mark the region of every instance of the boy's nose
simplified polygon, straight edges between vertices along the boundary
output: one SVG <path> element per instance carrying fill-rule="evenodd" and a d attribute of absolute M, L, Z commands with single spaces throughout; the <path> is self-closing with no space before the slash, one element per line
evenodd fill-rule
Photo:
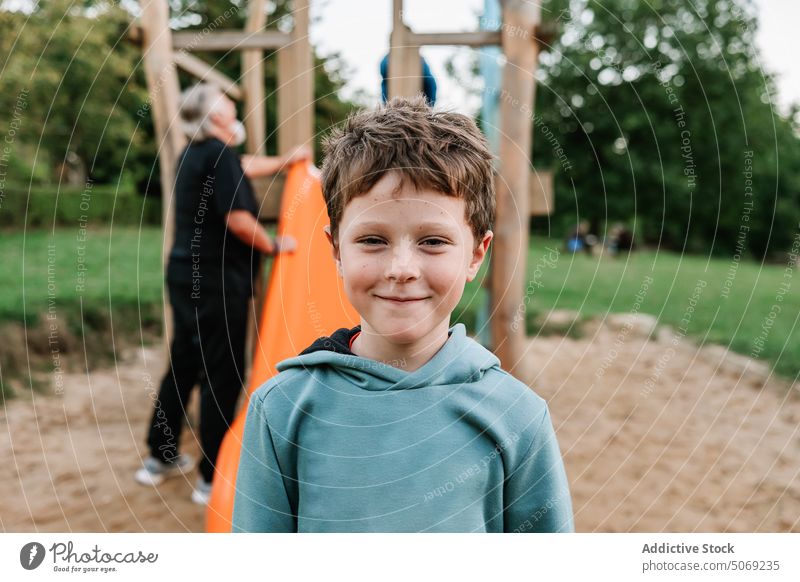
<path fill-rule="evenodd" d="M 419 265 L 414 250 L 413 241 L 404 239 L 393 249 L 391 256 L 386 272 L 386 278 L 400 282 L 419 277 Z"/>

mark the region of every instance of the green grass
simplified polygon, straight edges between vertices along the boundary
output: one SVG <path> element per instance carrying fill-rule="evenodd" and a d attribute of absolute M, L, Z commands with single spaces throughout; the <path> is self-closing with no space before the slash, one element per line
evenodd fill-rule
<path fill-rule="evenodd" d="M 719 343 L 745 355 L 755 355 L 775 365 L 776 372 L 794 378 L 800 370 L 800 344 L 796 323 L 800 314 L 800 269 L 786 270 L 786 265 L 763 265 L 743 259 L 738 265 L 727 297 L 722 293 L 732 264 L 731 259 L 681 255 L 650 250 L 637 251 L 628 257 L 593 257 L 561 253 L 547 265 L 542 262 L 543 257 L 557 255 L 546 250 L 546 246 L 561 251 L 561 242 L 533 237 L 528 259 L 528 300 L 525 313 L 529 331 L 537 332 L 535 317 L 554 309 L 577 310 L 583 318 L 635 310 L 657 316 L 661 324 L 667 324 L 699 342 Z M 51 231 L 4 232 L 0 240 L 0 275 L 5 283 L 0 299 L 0 320 L 32 321 L 47 314 L 50 282 L 60 317 L 70 313 L 79 321 L 82 301 L 85 324 L 87 314 L 125 311 L 160 305 L 163 277 L 160 258 L 162 235 L 158 227 L 122 227 L 88 231 L 85 242 L 78 241 L 78 228 Z M 479 276 L 467 289 L 454 318 L 473 325 L 480 301 Z M 85 281 L 80 280 L 78 266 L 85 257 Z M 773 304 L 782 308 L 774 319 L 769 316 Z M 700 281 L 707 282 L 698 295 L 694 291 Z M 647 276 L 653 280 L 648 289 L 642 290 Z M 693 294 L 697 297 L 693 313 L 689 313 Z"/>
<path fill-rule="evenodd" d="M 159 227 L 127 227 L 81 231 L 77 227 L 52 231 L 38 230 L 4 232 L 0 240 L 0 275 L 6 283 L 0 298 L 0 320 L 23 321 L 30 324 L 54 307 L 59 314 L 79 312 L 82 303 L 86 314 L 138 306 L 138 302 L 147 305 L 160 302 L 163 279 L 160 259 L 162 235 Z"/>
<path fill-rule="evenodd" d="M 656 316 L 662 325 L 666 324 L 698 342 L 722 344 L 739 353 L 756 356 L 773 364 L 777 373 L 794 378 L 800 371 L 800 343 L 798 333 L 800 308 L 800 268 L 787 269 L 787 265 L 763 265 L 743 258 L 736 267 L 731 258 L 709 258 L 648 250 L 636 251 L 628 257 L 591 257 L 584 254 L 574 255 L 561 252 L 562 242 L 534 237 L 528 255 L 528 302 L 526 308 L 529 330 L 536 315 L 555 309 L 578 311 L 583 319 L 608 313 L 638 311 Z M 469 322 L 475 311 L 477 297 L 483 292 L 474 281 L 468 287 L 461 305 L 467 312 L 461 319 Z M 559 250 L 557 261 L 551 259 L 553 255 L 546 247 Z M 770 315 L 773 304 L 780 307 L 777 317 Z M 735 270 L 731 283 L 727 283 L 732 266 Z M 653 279 L 647 288 L 643 288 L 648 276 Z M 547 265 L 541 260 L 549 256 L 551 260 Z M 727 284 L 730 292 L 723 294 Z"/>

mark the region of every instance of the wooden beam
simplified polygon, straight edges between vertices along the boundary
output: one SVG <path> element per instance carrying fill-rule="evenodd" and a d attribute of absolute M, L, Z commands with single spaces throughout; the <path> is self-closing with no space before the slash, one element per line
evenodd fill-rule
<path fill-rule="evenodd" d="M 403 20 L 403 0 L 393 0 L 393 26 L 390 38 L 390 47 L 388 73 L 388 97 L 410 97 L 422 92 L 422 66 L 419 51 L 419 46 L 414 44 L 412 31 L 406 26 Z"/>
<path fill-rule="evenodd" d="M 178 105 L 179 101 L 179 85 L 172 54 L 171 35 L 168 18 L 168 8 L 166 0 L 143 0 L 142 5 L 142 36 L 145 74 L 149 91 L 150 107 L 153 119 L 160 165 L 160 175 L 162 190 L 162 224 L 163 228 L 162 251 L 162 262 L 165 267 L 174 239 L 174 186 L 178 156 L 185 143 L 186 139 L 179 125 Z M 172 334 L 169 303 L 164 294 L 165 317 L 164 324 L 164 336 L 168 344 Z"/>
<path fill-rule="evenodd" d="M 476 47 L 501 45 L 502 39 L 500 31 L 470 31 L 453 33 L 409 33 L 412 44 L 420 46 L 469 46 Z M 212 34 L 199 32 L 184 31 L 172 33 L 175 38 L 173 48 L 177 49 L 198 50 L 229 50 L 237 47 L 221 48 L 214 48 L 222 46 L 222 40 L 213 40 L 213 48 L 208 48 L 197 39 Z M 291 41 L 287 35 L 278 31 L 263 31 L 270 36 L 259 35 L 248 39 L 245 44 L 264 50 L 280 48 Z M 544 47 L 551 45 L 558 33 L 557 27 L 554 22 L 547 21 L 535 27 L 533 37 Z M 128 30 L 127 37 L 129 42 L 138 45 L 142 44 L 142 30 L 140 24 L 132 24 Z M 228 31 L 217 31 L 215 35 L 223 33 L 227 35 Z M 276 33 L 284 37 L 275 37 Z"/>
<path fill-rule="evenodd" d="M 282 172 L 273 176 L 262 178 L 251 179 L 256 199 L 259 209 L 259 220 L 267 222 L 277 222 L 280 214 L 281 200 L 286 178 L 285 173 Z"/>
<path fill-rule="evenodd" d="M 293 9 L 294 28 L 291 35 L 292 41 L 290 45 L 282 48 L 278 53 L 278 116 L 279 120 L 278 135 L 278 144 L 279 154 L 285 154 L 293 147 L 300 145 L 312 145 L 314 133 L 314 83 L 313 54 L 309 38 L 309 0 L 294 0 Z"/>
<path fill-rule="evenodd" d="M 512 373 L 520 365 L 524 350 L 525 328 L 524 315 L 520 317 L 520 309 L 524 304 L 528 234 L 534 91 L 534 77 L 537 64 L 538 44 L 513 31 L 533 30 L 540 20 L 540 7 L 524 0 L 504 0 L 503 7 L 502 44 L 506 58 L 500 100 L 499 172 L 496 183 L 497 205 L 492 271 L 492 305 L 491 331 L 494 351 L 500 360 L 503 368 Z"/>
<path fill-rule="evenodd" d="M 263 49 L 247 49 L 242 52 L 241 68 L 244 90 L 244 105 L 243 118 L 247 133 L 247 140 L 245 146 L 247 153 L 265 155 L 265 118 L 264 76 Z M 250 0 L 248 16 L 245 28 L 246 32 L 251 34 L 260 32 L 266 23 L 265 0 Z"/>
<path fill-rule="evenodd" d="M 296 96 L 298 100 L 298 109 L 294 126 L 296 145 L 312 145 L 314 136 L 314 53 L 310 41 L 310 0 L 294 0 L 294 27 L 292 33 L 292 41 L 297 53 L 295 64 L 299 67 L 296 76 Z"/>
<path fill-rule="evenodd" d="M 489 46 L 501 44 L 501 31 L 481 30 L 482 31 L 449 33 L 417 33 L 411 32 L 408 37 L 410 44 L 418 46 L 442 46 L 461 45 L 475 47 Z"/>
<path fill-rule="evenodd" d="M 279 31 L 265 31 L 254 33 L 250 33 L 242 31 L 232 31 L 198 32 L 185 31 L 173 33 L 173 48 L 191 50 L 226 51 L 241 49 L 250 49 L 271 50 L 280 48 L 290 43 L 291 39 L 290 35 Z"/>
<path fill-rule="evenodd" d="M 552 171 L 546 170 L 537 170 L 533 169 L 530 178 L 530 189 L 529 208 L 530 216 L 547 216 L 552 214 L 554 210 L 554 204 L 553 200 L 554 190 L 553 185 L 554 181 Z"/>
<path fill-rule="evenodd" d="M 497 46 L 502 44 L 502 31 L 482 30 L 478 31 L 447 33 L 417 33 L 411 32 L 409 38 L 410 44 L 421 46 L 468 46 L 477 48 L 485 46 Z M 536 26 L 530 33 L 515 32 L 520 36 L 532 39 L 539 43 L 541 48 L 545 48 L 551 44 L 557 34 L 557 28 L 554 22 L 546 22 Z"/>
<path fill-rule="evenodd" d="M 290 147 L 291 139 L 289 127 L 285 125 L 294 113 L 295 97 L 296 92 L 294 86 L 289 81 L 295 75 L 296 67 L 294 63 L 295 53 L 292 47 L 284 47 L 278 51 L 277 56 L 278 73 L 277 78 L 277 123 L 278 153 L 283 155 Z"/>
<path fill-rule="evenodd" d="M 179 51 L 173 54 L 173 62 L 180 68 L 200 80 L 209 82 L 219 87 L 230 97 L 237 100 L 242 99 L 242 91 L 235 81 L 226 76 L 204 61 L 185 51 Z"/>
<path fill-rule="evenodd" d="M 487 46 L 498 46 L 502 44 L 502 31 L 484 30 L 479 31 L 435 33 L 419 33 L 409 32 L 408 39 L 409 44 L 420 46 L 468 46 L 476 48 Z M 557 26 L 552 22 L 546 22 L 536 26 L 529 34 L 516 33 L 523 37 L 534 39 L 542 47 L 547 47 L 552 43 L 557 33 Z"/>

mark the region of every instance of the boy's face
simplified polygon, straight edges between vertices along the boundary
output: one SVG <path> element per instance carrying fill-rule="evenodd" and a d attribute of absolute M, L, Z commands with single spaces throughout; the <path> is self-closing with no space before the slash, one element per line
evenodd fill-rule
<path fill-rule="evenodd" d="M 436 334 L 446 333 L 451 315 L 463 293 L 465 283 L 475 278 L 493 236 L 490 230 L 477 245 L 466 219 L 464 200 L 425 189 L 418 191 L 406 185 L 398 189 L 399 176 L 389 172 L 368 192 L 351 200 L 346 206 L 339 226 L 338 239 L 335 245 L 326 226 L 326 231 L 342 276 L 346 293 L 351 303 L 361 316 L 363 331 L 379 335 L 394 344 L 409 344 L 435 338 Z"/>

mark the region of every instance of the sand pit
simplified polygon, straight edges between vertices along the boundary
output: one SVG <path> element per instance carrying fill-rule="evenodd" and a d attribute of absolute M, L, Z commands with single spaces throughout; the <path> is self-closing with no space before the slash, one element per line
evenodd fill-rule
<path fill-rule="evenodd" d="M 590 324 L 582 340 L 543 336 L 532 339 L 521 375 L 549 402 L 570 478 L 578 531 L 709 531 L 713 532 L 800 531 L 800 393 L 784 381 L 771 378 L 763 365 L 730 355 L 718 347 L 699 348 L 666 329 L 654 330 L 647 318 L 614 318 L 602 324 Z M 18 397 L 0 412 L 0 464 L 8 469 L 1 473 L 0 527 L 5 531 L 102 531 L 123 532 L 203 531 L 204 510 L 189 501 L 194 475 L 175 479 L 156 489 L 139 486 L 131 480 L 144 449 L 143 440 L 153 395 L 163 370 L 164 354 L 158 347 L 129 352 L 113 369 L 63 376 L 63 393 Z M 191 430 L 184 435 L 182 450 L 197 455 L 197 443 Z"/>
<path fill-rule="evenodd" d="M 785 382 L 770 377 L 766 366 L 714 346 L 700 348 L 666 328 L 655 330 L 645 317 L 617 318 L 589 328 L 584 339 L 575 341 L 558 337 L 536 338 L 530 342 L 527 380 L 549 402 L 571 484 L 577 531 L 604 532 L 688 531 L 693 532 L 800 532 L 800 393 Z"/>
<path fill-rule="evenodd" d="M 132 478 L 145 452 L 144 437 L 165 361 L 165 354 L 157 347 L 127 353 L 116 367 L 87 374 L 63 374 L 62 394 L 22 396 L 9 402 L 0 419 L 0 463 L 11 470 L 3 472 L 0 482 L 7 493 L 0 503 L 0 517 L 4 531 L 61 531 L 158 532 L 203 531 L 204 510 L 189 500 L 195 475 L 169 480 L 157 489 L 137 485 Z M 184 433 L 182 450 L 197 457 L 197 442 L 191 429 Z"/>

